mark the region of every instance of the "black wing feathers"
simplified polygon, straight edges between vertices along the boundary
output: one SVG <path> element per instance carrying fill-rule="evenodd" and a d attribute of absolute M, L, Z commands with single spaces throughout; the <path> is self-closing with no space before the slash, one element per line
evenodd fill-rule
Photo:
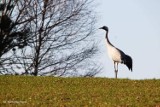
<path fill-rule="evenodd" d="M 116 48 L 120 53 L 121 54 L 121 58 L 122 62 L 121 63 L 125 64 L 128 68 L 128 69 L 132 71 L 132 58 L 128 55 L 127 55 L 122 51 L 120 49 Z"/>
<path fill-rule="evenodd" d="M 125 55 L 124 60 L 123 58 L 123 62 L 128 68 L 128 69 L 132 71 L 132 59 L 129 55 Z"/>

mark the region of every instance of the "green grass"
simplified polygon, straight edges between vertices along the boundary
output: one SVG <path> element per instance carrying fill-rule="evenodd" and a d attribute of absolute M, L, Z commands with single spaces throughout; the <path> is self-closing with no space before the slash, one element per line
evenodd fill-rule
<path fill-rule="evenodd" d="M 0 76 L 0 106 L 6 106 L 4 105 L 11 106 L 45 106 L 72 107 L 126 107 L 160 107 L 160 80 L 138 80 L 118 79 L 96 78 L 69 78 L 47 77 L 43 77 L 23 76 Z"/>

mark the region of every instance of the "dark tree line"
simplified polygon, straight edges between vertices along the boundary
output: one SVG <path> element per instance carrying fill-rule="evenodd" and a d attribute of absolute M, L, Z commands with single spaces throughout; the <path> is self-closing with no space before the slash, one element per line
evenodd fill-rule
<path fill-rule="evenodd" d="M 78 76 L 76 75 L 87 76 L 93 76 L 99 72 L 100 68 L 97 63 L 92 60 L 96 54 L 98 50 L 96 44 L 94 40 L 94 27 L 96 19 L 94 13 L 92 12 L 91 5 L 92 2 L 89 0 L 3 0 L 0 6 L 1 15 L 0 28 L 0 59 L 1 73 L 11 73 L 19 71 L 24 74 L 41 75 L 46 75 L 67 76 L 71 75 Z"/>

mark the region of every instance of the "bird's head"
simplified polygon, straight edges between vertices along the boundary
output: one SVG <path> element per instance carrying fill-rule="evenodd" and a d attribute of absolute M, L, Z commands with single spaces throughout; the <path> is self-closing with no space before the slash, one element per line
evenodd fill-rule
<path fill-rule="evenodd" d="M 108 30 L 109 30 L 107 26 L 104 26 L 98 29 L 102 29 L 108 32 Z"/>

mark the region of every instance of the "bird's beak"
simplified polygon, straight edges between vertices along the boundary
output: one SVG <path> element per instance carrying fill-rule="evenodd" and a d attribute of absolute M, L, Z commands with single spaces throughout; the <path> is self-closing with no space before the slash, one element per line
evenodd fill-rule
<path fill-rule="evenodd" d="M 101 26 L 99 29 L 103 29 Z"/>

